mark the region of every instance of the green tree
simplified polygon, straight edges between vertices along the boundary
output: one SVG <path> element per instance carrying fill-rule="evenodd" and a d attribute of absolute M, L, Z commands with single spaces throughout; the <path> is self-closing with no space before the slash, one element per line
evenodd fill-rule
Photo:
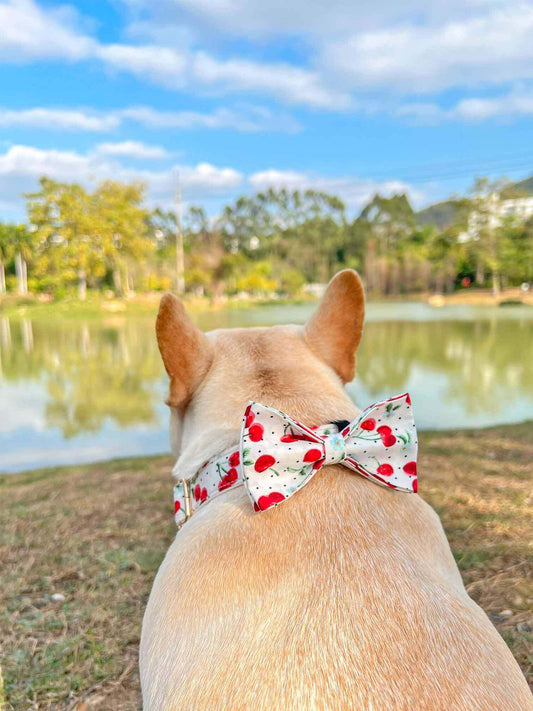
<path fill-rule="evenodd" d="M 106 262 L 112 272 L 115 290 L 118 295 L 134 293 L 135 277 L 143 267 L 147 258 L 153 253 L 155 247 L 149 236 L 147 228 L 149 212 L 143 205 L 145 193 L 145 185 L 138 183 L 127 184 L 116 181 L 105 181 L 97 187 L 92 196 L 94 206 L 95 228 L 101 242 Z"/>
<path fill-rule="evenodd" d="M 11 242 L 15 257 L 15 269 L 18 285 L 18 293 L 23 294 L 28 294 L 28 263 L 33 260 L 36 235 L 23 224 L 18 225 L 11 225 L 9 233 Z"/>
<path fill-rule="evenodd" d="M 13 225 L 0 223 L 0 293 L 5 293 L 6 289 L 6 281 L 5 276 L 6 264 L 13 258 L 14 252 L 13 230 L 17 228 Z"/>
<path fill-rule="evenodd" d="M 415 216 L 406 194 L 398 194 L 388 198 L 376 194 L 364 208 L 358 219 L 367 231 L 367 246 L 365 258 L 365 274 L 369 291 L 375 291 L 379 293 L 394 292 L 398 291 L 399 275 L 397 271 L 402 243 L 415 229 Z"/>
<path fill-rule="evenodd" d="M 61 183 L 43 177 L 40 182 L 41 190 L 27 195 L 27 207 L 29 219 L 39 246 L 40 261 L 38 272 L 41 277 L 47 276 L 53 279 L 56 275 L 66 284 L 78 282 L 78 295 L 81 300 L 85 299 L 88 278 L 94 283 L 105 274 L 105 266 L 103 246 L 97 220 L 95 220 L 94 207 L 91 196 L 81 185 Z"/>
<path fill-rule="evenodd" d="M 492 181 L 485 177 L 477 178 L 471 190 L 471 197 L 468 204 L 471 210 L 469 220 L 469 232 L 474 244 L 471 245 L 471 249 L 475 254 L 479 272 L 482 268 L 486 268 L 492 276 L 492 287 L 494 295 L 501 292 L 502 261 L 505 249 L 506 232 L 499 215 L 500 192 L 505 188 L 507 181 L 503 179 Z"/>

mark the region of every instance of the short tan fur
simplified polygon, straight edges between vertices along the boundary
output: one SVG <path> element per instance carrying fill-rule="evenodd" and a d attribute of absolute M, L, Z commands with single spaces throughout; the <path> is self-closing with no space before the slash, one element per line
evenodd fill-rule
<path fill-rule="evenodd" d="M 278 508 L 256 515 L 242 487 L 231 490 L 202 507 L 176 536 L 157 574 L 144 618 L 140 662 L 144 707 L 148 711 L 350 710 L 371 711 L 524 711 L 533 709 L 532 698 L 517 663 L 483 611 L 467 595 L 436 512 L 418 495 L 408 495 L 379 487 L 338 465 L 322 469 L 307 486 Z M 347 270 L 334 276 L 314 316 L 304 328 L 289 326 L 215 331 L 204 335 L 190 322 L 180 302 L 169 294 L 163 298 L 157 321 L 157 338 L 170 381 L 171 438 L 182 476 L 192 476 L 205 459 L 236 443 L 246 402 L 251 399 L 276 407 L 310 426 L 338 419 L 352 419 L 359 412 L 345 392 L 344 383 L 352 379 L 364 318 L 364 294 L 357 273 Z M 430 472 L 420 471 L 421 488 Z"/>

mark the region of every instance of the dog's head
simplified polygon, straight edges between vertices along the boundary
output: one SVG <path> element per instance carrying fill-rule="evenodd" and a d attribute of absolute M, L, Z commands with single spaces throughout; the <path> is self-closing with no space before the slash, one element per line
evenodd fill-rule
<path fill-rule="evenodd" d="M 171 294 L 165 295 L 161 302 L 156 325 L 157 340 L 164 364 L 170 379 L 168 403 L 171 409 L 171 441 L 174 454 L 187 451 L 189 458 L 196 460 L 195 452 L 202 452 L 201 457 L 210 456 L 224 447 L 234 443 L 247 402 L 251 399 L 280 409 L 310 426 L 338 419 L 350 419 L 357 411 L 345 393 L 344 384 L 352 380 L 355 372 L 356 352 L 361 337 L 364 317 L 364 292 L 359 276 L 353 270 L 344 270 L 333 278 L 314 314 L 304 327 L 292 326 L 222 330 L 203 333 L 189 319 L 181 302 Z"/>

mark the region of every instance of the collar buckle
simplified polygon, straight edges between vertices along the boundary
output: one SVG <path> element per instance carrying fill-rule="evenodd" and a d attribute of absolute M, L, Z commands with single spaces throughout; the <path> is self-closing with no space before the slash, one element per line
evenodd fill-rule
<path fill-rule="evenodd" d="M 180 530 L 183 525 L 187 522 L 192 515 L 192 500 L 191 495 L 190 484 L 189 480 L 185 479 L 181 479 L 177 482 L 183 487 L 184 509 L 183 513 L 185 517 L 177 526 L 177 530 Z"/>

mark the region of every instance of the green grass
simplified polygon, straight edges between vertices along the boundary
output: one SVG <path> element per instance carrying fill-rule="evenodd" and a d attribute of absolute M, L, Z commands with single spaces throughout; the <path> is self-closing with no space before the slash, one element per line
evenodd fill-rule
<path fill-rule="evenodd" d="M 127 459 L 92 465 L 40 470 L 0 478 L 0 562 L 3 583 L 0 622 L 4 692 L 0 677 L 0 703 L 4 693 L 6 710 L 39 709 L 64 709 L 130 711 L 140 708 L 137 656 L 142 615 L 156 571 L 175 532 L 171 509 L 170 458 L 159 457 L 150 459 Z M 468 432 L 424 433 L 421 438 L 421 493 L 439 512 L 469 593 L 488 613 L 529 678 L 533 679 L 533 587 L 531 463 L 533 459 L 533 426 L 528 424 Z M 63 594 L 65 601 L 54 601 L 53 594 Z"/>
<path fill-rule="evenodd" d="M 131 316 L 155 315 L 163 292 L 153 292 L 137 295 L 129 299 L 107 298 L 96 292 L 89 292 L 85 301 L 81 301 L 74 295 L 51 301 L 40 301 L 35 295 L 21 296 L 9 294 L 0 298 L 0 315 L 12 318 L 44 318 L 64 321 L 79 318 L 94 318 L 113 315 Z M 312 297 L 303 295 L 298 298 L 271 299 L 267 298 L 251 298 L 242 300 L 231 297 L 218 303 L 221 307 L 229 309 L 235 308 L 242 309 L 272 305 L 305 303 L 315 301 Z M 186 295 L 183 299 L 189 312 L 202 311 L 217 307 L 209 298 Z"/>

